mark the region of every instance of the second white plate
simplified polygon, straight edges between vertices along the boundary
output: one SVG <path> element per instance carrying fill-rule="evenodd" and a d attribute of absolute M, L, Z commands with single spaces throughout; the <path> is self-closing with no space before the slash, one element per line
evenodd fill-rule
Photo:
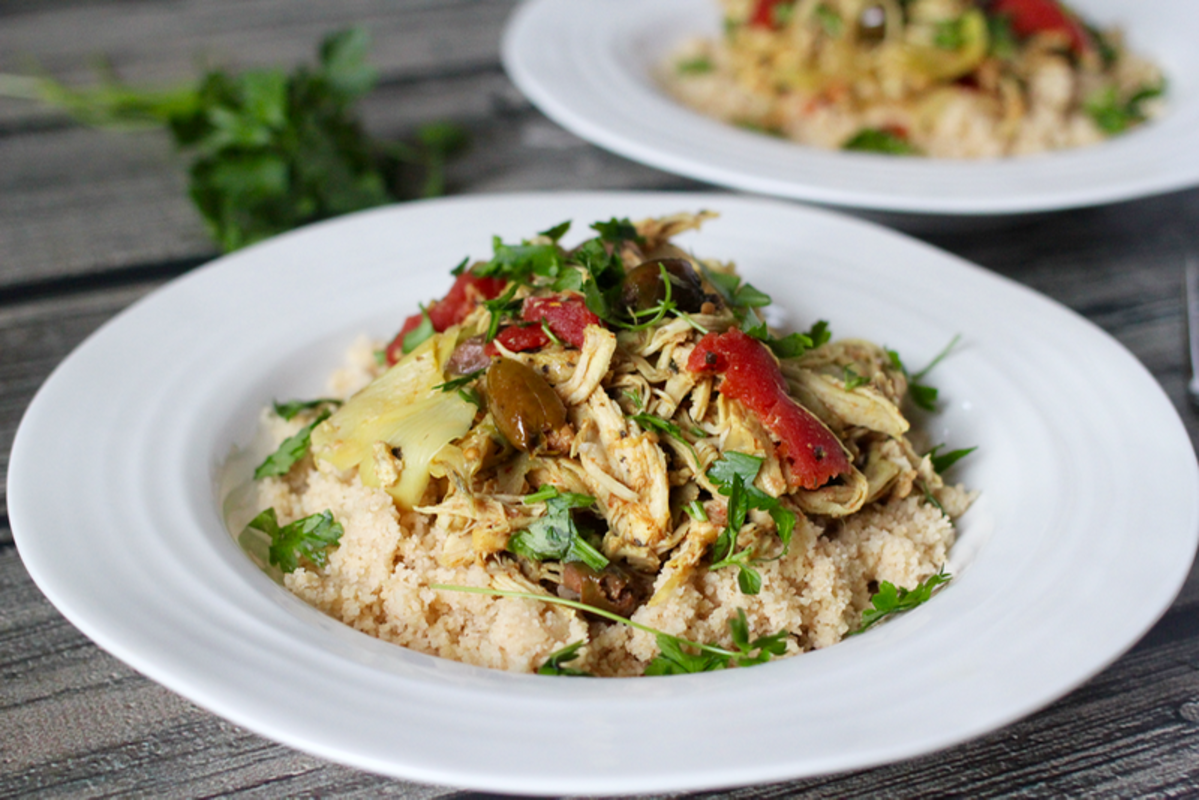
<path fill-rule="evenodd" d="M 714 184 L 776 196 L 872 210 L 967 215 L 1039 212 L 1129 199 L 1199 185 L 1199 147 L 1194 146 L 1199 121 L 1199 17 L 1192 0 L 1146 0 L 1131 5 L 1120 0 L 1071 0 L 1073 8 L 1102 25 L 1121 25 L 1131 48 L 1160 63 L 1168 78 L 1168 113 L 1151 124 L 1092 147 L 992 161 L 949 161 L 820 150 L 754 133 L 705 117 L 673 100 L 654 82 L 653 71 L 679 41 L 699 35 L 716 36 L 720 24 L 717 0 L 530 0 L 515 13 L 503 37 L 503 63 L 514 82 L 546 115 L 580 137 L 635 161 Z"/>

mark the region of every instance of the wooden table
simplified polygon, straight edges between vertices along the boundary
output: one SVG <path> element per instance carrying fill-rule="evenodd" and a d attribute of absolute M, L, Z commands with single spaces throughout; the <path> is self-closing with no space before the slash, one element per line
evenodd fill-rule
<path fill-rule="evenodd" d="M 404 137 L 424 120 L 450 118 L 471 130 L 474 148 L 449 169 L 452 193 L 571 189 L 680 189 L 711 188 L 628 162 L 586 144 L 541 116 L 513 87 L 499 66 L 497 42 L 512 0 L 347 0 L 334 4 L 291 0 L 139 2 L 108 0 L 10 0 L 0 7 L 0 71 L 25 70 L 31 58 L 62 79 L 86 82 L 95 56 L 106 55 L 122 77 L 134 83 L 168 82 L 193 76 L 200 61 L 238 67 L 308 61 L 319 37 L 331 29 L 361 23 L 370 27 L 382 82 L 363 106 L 368 126 L 379 136 Z M 37 388 L 59 361 L 97 326 L 146 293 L 216 255 L 186 196 L 183 164 L 161 132 L 117 134 L 85 129 L 30 103 L 0 101 L 0 473 L 4 473 L 18 421 Z M 200 709 L 144 678 L 93 645 L 58 614 L 28 578 L 12 540 L 0 479 L 0 796 L 195 796 L 251 792 L 254 796 L 333 795 L 431 797 L 484 795 L 396 781 L 334 765 L 262 739 Z M 1087 684 L 1038 714 L 968 744 L 902 763 L 854 773 L 734 791 L 736 797 L 884 795 L 1160 795 L 1199 792 L 1199 581 L 1194 572 L 1169 612 L 1138 645 Z M 1195 444 L 1199 417 L 1188 403 L 1181 251 L 1199 257 L 1199 189 L 1115 205 L 954 227 L 926 226 L 916 235 L 1056 298 L 1110 332 L 1147 366 L 1176 405 Z M 82 443 L 63 442 L 64 459 Z"/>

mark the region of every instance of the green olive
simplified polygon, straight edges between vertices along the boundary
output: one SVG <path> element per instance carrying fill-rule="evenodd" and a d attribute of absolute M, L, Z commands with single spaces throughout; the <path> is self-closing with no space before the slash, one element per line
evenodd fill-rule
<path fill-rule="evenodd" d="M 502 358 L 495 361 L 488 367 L 485 378 L 488 405 L 500 433 L 516 448 L 525 452 L 533 452 L 543 447 L 549 435 L 561 429 L 566 423 L 566 409 L 561 399 L 545 379 L 524 363 L 509 358 Z"/>
<path fill-rule="evenodd" d="M 680 258 L 660 258 L 644 262 L 631 270 L 626 274 L 622 291 L 622 301 L 626 307 L 639 312 L 654 308 L 666 299 L 666 287 L 663 277 L 663 270 L 671 285 L 671 298 L 677 308 L 686 313 L 698 313 L 709 298 L 705 295 L 700 278 L 687 260 Z"/>

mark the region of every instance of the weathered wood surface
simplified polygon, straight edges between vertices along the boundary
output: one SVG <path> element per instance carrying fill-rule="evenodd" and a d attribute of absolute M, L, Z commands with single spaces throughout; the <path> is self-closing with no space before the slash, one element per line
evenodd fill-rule
<path fill-rule="evenodd" d="M 21 69 L 27 56 L 65 80 L 87 81 L 90 56 L 104 54 L 128 81 L 164 84 L 191 76 L 198 60 L 240 66 L 303 62 L 323 32 L 358 21 L 371 26 L 382 82 L 363 108 L 369 128 L 379 136 L 404 137 L 429 118 L 450 118 L 470 128 L 475 145 L 449 172 L 454 192 L 556 189 L 683 189 L 700 185 L 601 152 L 558 128 L 529 106 L 507 80 L 498 64 L 499 31 L 514 2 L 486 0 L 360 1 L 326 4 L 277 0 L 155 3 L 11 0 L 0 5 L 0 71 Z M 474 793 L 387 780 L 292 751 L 226 723 L 154 684 L 98 649 L 61 617 L 31 583 L 14 548 L 0 488 L 0 797 L 199 796 L 244 793 L 260 796 L 481 797 Z M 84 130 L 29 104 L 0 101 L 0 486 L 7 474 L 8 452 L 21 414 L 44 378 L 91 330 L 154 287 L 215 254 L 184 194 L 183 162 L 160 132 L 120 135 Z M 1139 645 L 1096 678 L 1042 712 L 974 742 L 913 761 L 827 778 L 733 791 L 740 798 L 953 795 L 1184 795 L 1199 791 L 1199 576 L 1194 572 L 1169 612 Z M 1056 298 L 1113 334 L 1147 366 L 1179 409 L 1193 444 L 1199 441 L 1199 418 L 1188 404 L 1180 262 L 1183 249 L 1199 256 L 1199 190 L 1098 208 L 944 228 L 918 221 L 921 237 Z"/>

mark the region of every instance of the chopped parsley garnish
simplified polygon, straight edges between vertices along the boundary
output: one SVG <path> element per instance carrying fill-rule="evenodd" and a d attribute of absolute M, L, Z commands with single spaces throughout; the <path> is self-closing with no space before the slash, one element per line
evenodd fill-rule
<path fill-rule="evenodd" d="M 550 654 L 545 662 L 537 669 L 537 674 L 544 675 L 569 676 L 591 677 L 591 673 L 565 666 L 565 664 L 578 658 L 580 649 L 585 645 L 585 641 L 581 640 L 570 644 Z"/>
<path fill-rule="evenodd" d="M 276 414 L 284 420 L 290 420 L 302 411 L 314 409 L 324 405 L 339 406 L 344 402 L 334 398 L 322 398 L 308 401 L 294 400 L 283 403 L 274 402 L 273 407 Z"/>
<path fill-rule="evenodd" d="M 635 226 L 626 218 L 613 218 L 606 222 L 600 221 L 593 223 L 590 227 L 598 233 L 601 240 L 612 244 L 619 244 L 625 241 L 640 243 L 644 241 L 637 233 Z"/>
<path fill-rule="evenodd" d="M 422 318 L 418 326 L 407 333 L 402 341 L 401 348 L 403 354 L 408 354 L 429 338 L 436 332 L 431 319 L 424 305 L 418 305 Z"/>
<path fill-rule="evenodd" d="M 748 622 L 742 609 L 738 609 L 738 618 L 730 621 L 730 630 L 736 649 L 732 650 L 712 644 L 703 644 L 674 636 L 598 607 L 552 595 L 478 587 L 437 584 L 429 584 L 432 589 L 538 601 L 575 609 L 622 624 L 655 636 L 662 652 L 647 668 L 645 675 L 668 675 L 710 671 L 727 668 L 731 665 L 746 667 L 757 665 L 785 653 L 787 635 L 786 630 L 749 641 Z M 572 660 L 583 643 L 579 642 L 566 647 L 551 656 L 567 651 L 568 659 L 559 658 L 557 662 Z M 690 654 L 685 648 L 699 650 L 699 655 Z"/>
<path fill-rule="evenodd" d="M 949 582 L 952 577 L 942 569 L 910 590 L 898 587 L 887 581 L 882 581 L 877 592 L 871 597 L 871 606 L 863 611 L 861 626 L 849 635 L 861 633 L 889 616 L 910 610 L 926 602 L 937 592 L 938 588 Z"/>
<path fill-rule="evenodd" d="M 939 363 L 943 360 L 956 345 L 961 338 L 961 334 L 956 334 L 951 340 L 925 368 L 911 375 L 896 351 L 888 349 L 886 351 L 894 367 L 905 374 L 909 378 L 908 393 L 915 405 L 924 410 L 933 412 L 937 410 L 936 404 L 938 397 L 938 389 L 919 382 Z"/>
<path fill-rule="evenodd" d="M 1115 86 L 1110 86 L 1091 96 L 1084 104 L 1084 108 L 1101 130 L 1108 134 L 1118 134 L 1146 120 L 1146 116 L 1141 106 L 1145 101 L 1160 96 L 1164 90 L 1164 84 L 1143 87 L 1122 102 Z"/>
<path fill-rule="evenodd" d="M 965 41 L 965 34 L 963 30 L 963 19 L 959 18 L 938 21 L 935 25 L 934 37 L 933 42 L 936 47 L 947 50 L 960 50 Z"/>
<path fill-rule="evenodd" d="M 264 460 L 256 469 L 254 473 L 254 478 L 259 479 L 270 476 L 278 476 L 286 474 L 309 450 L 312 430 L 333 413 L 328 409 L 324 409 L 313 421 L 282 442 L 277 449 Z"/>
<path fill-rule="evenodd" d="M 709 568 L 714 570 L 730 566 L 738 567 L 738 584 L 744 594 L 756 594 L 760 592 L 762 581 L 761 575 L 752 567 L 755 562 L 752 548 L 736 551 L 738 537 L 750 509 L 759 509 L 767 512 L 775 523 L 778 535 L 784 546 L 782 555 L 788 552 L 797 518 L 793 512 L 784 508 L 779 500 L 752 485 L 763 462 L 762 458 L 730 450 L 712 466 L 706 475 L 716 485 L 720 494 L 728 497 L 726 525 L 713 546 L 713 562 Z"/>
<path fill-rule="evenodd" d="M 556 487 L 545 485 L 539 491 L 524 497 L 525 505 L 544 502 L 547 513 L 531 522 L 529 526 L 513 533 L 509 538 L 507 549 L 512 553 L 537 561 L 553 560 L 566 562 L 579 561 L 596 570 L 602 570 L 609 564 L 608 560 L 595 546 L 588 542 L 573 520 L 571 512 L 575 509 L 591 508 L 596 499 L 587 495 L 560 492 Z"/>
<path fill-rule="evenodd" d="M 739 321 L 746 322 L 750 309 L 771 305 L 770 296 L 733 274 L 714 271 L 701 264 L 701 270 L 704 276 L 713 286 Z"/>
<path fill-rule="evenodd" d="M 1019 46 L 1017 38 L 1012 28 L 1010 17 L 1006 15 L 986 15 L 989 54 L 1003 60 L 1013 59 L 1017 55 Z"/>
<path fill-rule="evenodd" d="M 919 151 L 908 141 L 892 131 L 876 128 L 863 128 L 843 143 L 841 149 L 848 151 L 868 152 L 892 155 L 917 155 Z"/>
<path fill-rule="evenodd" d="M 794 332 L 779 339 L 771 335 L 765 322 L 760 320 L 756 325 L 743 325 L 743 332 L 763 342 L 781 359 L 798 357 L 809 351 L 826 343 L 831 339 L 827 321 L 821 320 L 814 324 L 807 333 Z"/>
<path fill-rule="evenodd" d="M 930 458 L 933 469 L 939 474 L 943 473 L 962 458 L 978 449 L 977 446 L 968 448 L 954 450 L 941 454 L 938 451 L 945 445 L 939 444 L 930 450 L 927 454 Z"/>
<path fill-rule="evenodd" d="M 834 10 L 823 2 L 815 7 L 815 17 L 826 34 L 832 38 L 836 38 L 840 36 L 844 28 L 844 22 L 841 16 Z"/>
<path fill-rule="evenodd" d="M 711 59 L 705 56 L 698 56 L 693 58 L 680 61 L 676 63 L 676 69 L 679 74 L 690 75 L 705 74 L 713 71 L 716 68 Z"/>
<path fill-rule="evenodd" d="M 560 240 L 563 235 L 568 231 L 571 226 L 572 222 L 568 220 L 539 233 L 540 235 L 550 239 L 556 243 Z"/>
<path fill-rule="evenodd" d="M 433 389 L 438 389 L 443 392 L 455 391 L 464 387 L 481 377 L 487 371 L 485 367 L 434 386 Z"/>
<path fill-rule="evenodd" d="M 269 563 L 287 573 L 293 572 L 299 565 L 299 557 L 304 557 L 320 568 L 327 566 L 327 548 L 337 545 L 343 533 L 343 527 L 333 519 L 332 513 L 328 510 L 296 520 L 285 526 L 279 526 L 275 509 L 271 506 L 257 515 L 247 526 L 270 536 Z"/>
<path fill-rule="evenodd" d="M 861 386 L 869 384 L 870 379 L 860 375 L 848 365 L 843 368 L 843 377 L 844 389 L 847 391 L 852 391 Z"/>

